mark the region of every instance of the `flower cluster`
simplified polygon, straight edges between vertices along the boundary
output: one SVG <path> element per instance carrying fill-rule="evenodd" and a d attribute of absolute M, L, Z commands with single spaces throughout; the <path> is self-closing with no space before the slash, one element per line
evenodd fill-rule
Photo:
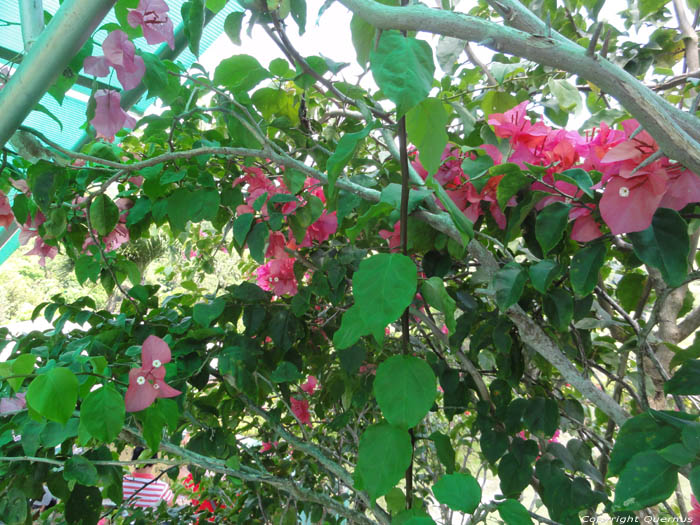
<path fill-rule="evenodd" d="M 278 296 L 297 294 L 298 285 L 294 270 L 294 259 L 288 252 L 297 249 L 297 243 L 291 231 L 286 235 L 278 230 L 270 233 L 265 253 L 266 263 L 255 270 L 257 286 Z M 292 195 L 281 180 L 272 181 L 259 167 L 245 167 L 243 176 L 234 181 L 234 186 L 243 185 L 246 191 L 245 204 L 241 204 L 236 211 L 238 215 L 248 213 L 255 214 L 255 205 L 259 198 L 264 200 L 259 208 L 262 220 L 269 220 L 271 212 L 280 213 L 286 218 L 308 202 L 304 197 L 298 196 L 280 203 L 272 204 L 271 199 L 277 195 Z M 320 216 L 307 228 L 305 236 L 299 247 L 311 247 L 314 242 L 322 243 L 335 233 L 338 225 L 336 212 L 329 213 L 324 209 Z M 325 197 L 319 180 L 308 178 L 304 185 L 306 198 L 316 197 L 325 203 Z"/>
<path fill-rule="evenodd" d="M 506 162 L 513 163 L 527 171 L 531 165 L 547 168 L 541 180 L 533 183 L 530 189 L 551 194 L 537 204 L 538 210 L 556 201 L 570 203 L 569 221 L 573 221 L 571 239 L 586 242 L 602 236 L 598 215 L 614 235 L 645 230 L 650 226 L 655 211 L 661 207 L 679 210 L 691 203 L 700 202 L 700 177 L 658 153 L 659 149 L 654 139 L 633 120 L 623 121 L 619 131 L 603 123 L 585 137 L 574 131 L 552 129 L 540 121 L 533 124 L 527 116 L 526 101 L 504 113 L 490 115 L 488 121 L 499 139 L 506 139 L 500 146 L 487 144 L 480 146 L 496 165 Z M 474 222 L 482 213 L 486 203 L 497 225 L 504 230 L 506 219 L 496 200 L 499 183 L 505 175 L 492 176 L 479 192 L 461 166 L 466 156 L 449 144 L 443 154 L 443 163 L 435 177 L 466 216 Z M 583 201 L 583 193 L 575 184 L 555 178 L 557 174 L 573 168 L 601 172 L 602 178 L 593 189 L 603 191 L 599 203 Z M 393 232 L 379 232 L 390 242 L 390 249 L 398 246 L 398 224 Z M 412 165 L 422 177 L 428 177 L 417 156 Z M 512 206 L 517 203 L 512 198 L 506 205 Z"/>
<path fill-rule="evenodd" d="M 0 192 L 0 227 L 8 228 L 12 224 L 14 220 L 14 216 L 10 205 L 8 197 L 2 192 Z"/>
<path fill-rule="evenodd" d="M 168 398 L 178 396 L 181 392 L 169 386 L 164 380 L 166 373 L 164 365 L 171 361 L 171 351 L 166 342 L 156 336 L 151 335 L 144 342 L 142 346 L 142 366 L 129 371 L 129 385 L 125 397 L 126 412 L 135 412 L 144 410 L 154 402 L 156 398 Z"/>

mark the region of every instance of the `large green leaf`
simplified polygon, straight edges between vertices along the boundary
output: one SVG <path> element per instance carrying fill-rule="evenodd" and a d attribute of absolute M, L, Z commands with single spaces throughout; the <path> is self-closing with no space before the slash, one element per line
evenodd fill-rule
<path fill-rule="evenodd" d="M 241 44 L 240 34 L 242 26 L 243 19 L 245 16 L 245 12 L 233 12 L 228 15 L 224 23 L 224 31 L 231 41 L 236 45 L 240 46 Z"/>
<path fill-rule="evenodd" d="M 441 432 L 435 431 L 428 437 L 434 442 L 438 459 L 442 464 L 448 474 L 452 474 L 455 469 L 456 454 L 449 437 Z"/>
<path fill-rule="evenodd" d="M 659 208 L 654 215 L 651 226 L 644 231 L 627 234 L 633 245 L 635 254 L 645 263 L 659 270 L 664 280 L 669 286 L 677 287 L 683 284 L 687 274 L 690 245 L 686 221 L 674 210 L 663 208 Z"/>
<path fill-rule="evenodd" d="M 445 318 L 445 323 L 450 334 L 454 334 L 456 330 L 455 314 L 456 306 L 456 302 L 448 293 L 441 278 L 434 276 L 424 281 L 421 287 L 421 295 L 429 305 L 442 312 Z"/>
<path fill-rule="evenodd" d="M 521 190 L 529 186 L 533 181 L 525 175 L 517 165 L 511 164 L 507 166 L 512 168 L 507 171 L 499 182 L 496 191 L 498 204 L 501 210 L 505 210 L 507 203 Z M 490 159 L 490 157 L 481 157 L 476 160 L 483 159 Z M 504 168 L 506 165 L 499 165 L 499 168 Z"/>
<path fill-rule="evenodd" d="M 557 79 L 549 78 L 547 84 L 550 90 L 556 99 L 559 108 L 563 111 L 570 111 L 574 110 L 581 100 L 580 94 L 576 86 L 565 80 L 561 79 Z"/>
<path fill-rule="evenodd" d="M 448 121 L 448 115 L 441 100 L 436 98 L 427 98 L 406 113 L 406 128 L 408 140 L 417 148 L 421 164 L 429 174 L 435 174 L 440 166 L 442 155 L 448 140 L 446 129 Z"/>
<path fill-rule="evenodd" d="M 500 516 L 506 525 L 532 525 L 532 520 L 528 511 L 521 503 L 513 499 L 507 499 L 499 503 L 497 508 Z"/>
<path fill-rule="evenodd" d="M 199 303 L 194 306 L 192 316 L 195 322 L 206 328 L 223 313 L 226 305 L 225 298 L 219 297 L 208 303 Z"/>
<path fill-rule="evenodd" d="M 700 360 L 694 359 L 685 362 L 675 373 L 671 379 L 664 384 L 664 391 L 666 394 L 689 395 L 696 395 L 700 394 Z"/>
<path fill-rule="evenodd" d="M 375 81 L 385 95 L 397 105 L 397 116 L 402 116 L 409 110 L 426 98 L 432 86 L 434 70 L 433 56 L 431 47 L 427 42 L 404 36 L 397 31 L 382 31 L 377 47 L 370 50 L 370 67 Z"/>
<path fill-rule="evenodd" d="M 205 0 L 189 0 L 182 5 L 181 10 L 184 26 L 184 33 L 187 38 L 189 47 L 193 54 L 197 57 L 199 56 L 199 48 L 205 20 Z"/>
<path fill-rule="evenodd" d="M 370 54 L 375 38 L 375 34 L 376 28 L 357 15 L 353 15 L 350 24 L 351 35 L 357 58 L 358 64 L 364 68 L 369 61 Z"/>
<path fill-rule="evenodd" d="M 458 473 L 444 475 L 432 487 L 433 493 L 438 502 L 447 506 L 451 509 L 470 514 L 474 512 L 481 500 L 482 491 L 478 481 L 472 476 L 468 474 Z"/>
<path fill-rule="evenodd" d="M 99 479 L 97 469 L 89 460 L 82 456 L 76 455 L 67 460 L 65 464 L 63 475 L 66 481 L 75 481 L 83 485 L 90 486 L 96 485 Z"/>
<path fill-rule="evenodd" d="M 554 327 L 561 331 L 567 331 L 569 324 L 573 318 L 574 306 L 572 295 L 564 289 L 556 288 L 549 292 L 544 298 L 543 309 L 548 319 Z"/>
<path fill-rule="evenodd" d="M 106 195 L 100 194 L 91 203 L 89 211 L 91 224 L 93 228 L 99 235 L 104 236 L 108 235 L 115 227 L 119 219 L 119 210 L 115 203 Z"/>
<path fill-rule="evenodd" d="M 49 420 L 65 424 L 71 416 L 76 406 L 78 395 L 78 380 L 70 369 L 63 367 L 57 367 L 33 379 L 28 389 L 26 399 L 28 406 Z"/>
<path fill-rule="evenodd" d="M 677 468 L 662 457 L 658 451 L 648 450 L 634 455 L 629 461 L 621 473 L 615 489 L 614 506 L 617 510 L 625 510 L 629 511 L 640 510 L 664 501 L 672 495 L 678 483 Z"/>
<path fill-rule="evenodd" d="M 389 492 L 402 478 L 411 461 L 412 455 L 411 437 L 406 430 L 384 423 L 380 423 L 369 427 L 365 430 L 360 439 L 356 471 L 361 479 L 363 487 L 368 493 L 371 499 L 375 499 Z"/>
<path fill-rule="evenodd" d="M 608 476 L 618 476 L 632 456 L 640 452 L 655 449 L 661 449 L 678 440 L 678 430 L 668 425 L 660 424 L 650 413 L 643 413 L 626 421 L 620 430 L 611 453 Z"/>
<path fill-rule="evenodd" d="M 495 291 L 495 299 L 498 306 L 501 311 L 505 311 L 519 300 L 523 292 L 525 284 L 527 280 L 527 274 L 520 264 L 513 262 L 509 262 L 494 275 L 493 284 Z"/>
<path fill-rule="evenodd" d="M 559 411 L 557 403 L 553 398 L 536 397 L 527 401 L 526 409 L 523 418 L 526 428 L 534 434 L 543 435 L 550 438 L 556 431 L 559 425 Z"/>
<path fill-rule="evenodd" d="M 545 259 L 543 259 L 529 268 L 529 276 L 533 287 L 540 293 L 545 294 L 548 288 L 561 271 L 561 266 L 556 261 Z"/>
<path fill-rule="evenodd" d="M 542 249 L 544 256 L 556 246 L 562 238 L 567 226 L 569 211 L 571 206 L 560 202 L 554 202 L 546 207 L 538 213 L 535 226 L 535 232 L 536 238 Z"/>
<path fill-rule="evenodd" d="M 433 405 L 437 392 L 436 377 L 430 366 L 423 360 L 413 356 L 403 355 L 398 355 L 389 358 L 378 366 L 374 383 L 374 393 L 378 404 L 388 422 L 398 427 L 409 428 L 416 426 L 425 416 Z"/>
<path fill-rule="evenodd" d="M 598 283 L 598 275 L 605 259 L 606 249 L 605 245 L 601 242 L 597 242 L 585 247 L 576 253 L 572 259 L 570 267 L 570 280 L 574 293 L 579 296 L 585 296 L 591 293 L 595 288 Z"/>
<path fill-rule="evenodd" d="M 249 55 L 241 54 L 222 60 L 215 70 L 213 83 L 227 87 L 234 91 L 247 91 L 253 88 L 260 82 L 270 76 L 269 72 L 262 67 L 258 60 Z"/>
<path fill-rule="evenodd" d="M 118 393 L 115 388 L 110 385 L 106 385 L 89 393 L 82 402 L 80 412 L 80 425 L 94 438 L 101 442 L 109 443 L 121 432 L 125 418 L 125 406 L 123 396 Z"/>
<path fill-rule="evenodd" d="M 414 263 L 409 257 L 396 253 L 380 253 L 363 260 L 353 276 L 353 294 L 356 306 L 360 308 L 362 316 L 368 324 L 384 327 L 397 319 L 410 304 L 415 296 L 417 285 L 417 269 Z"/>

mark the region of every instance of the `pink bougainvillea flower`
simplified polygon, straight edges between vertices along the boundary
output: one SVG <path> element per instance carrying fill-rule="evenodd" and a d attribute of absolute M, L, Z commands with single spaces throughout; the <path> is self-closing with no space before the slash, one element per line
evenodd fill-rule
<path fill-rule="evenodd" d="M 290 397 L 290 401 L 291 409 L 293 413 L 299 421 L 303 424 L 311 426 L 311 418 L 309 410 L 309 402 L 306 400 L 299 400 L 293 397 Z"/>
<path fill-rule="evenodd" d="M 488 116 L 488 124 L 493 126 L 496 136 L 500 138 L 510 138 L 513 144 L 522 143 L 529 147 L 535 147 L 543 143 L 547 135 L 551 130 L 542 122 L 538 122 L 533 125 L 527 116 L 526 112 L 526 108 L 529 102 L 526 100 L 513 108 L 501 114 L 494 113 Z"/>
<path fill-rule="evenodd" d="M 46 244 L 41 237 L 37 236 L 35 242 L 33 249 L 25 253 L 25 255 L 36 255 L 40 257 L 39 261 L 39 265 L 43 267 L 45 266 L 47 257 L 53 259 L 57 255 L 58 251 L 57 247 Z"/>
<path fill-rule="evenodd" d="M 0 227 L 8 228 L 14 221 L 14 216 L 10 205 L 9 200 L 6 195 L 2 192 L 0 192 Z"/>
<path fill-rule="evenodd" d="M 174 49 L 174 37 L 173 24 L 167 14 L 170 9 L 164 0 L 140 0 L 136 9 L 130 9 L 128 14 L 127 21 L 131 27 L 136 27 L 141 24 L 144 36 L 148 44 L 152 45 L 164 42 L 168 44 L 171 49 Z"/>
<path fill-rule="evenodd" d="M 136 124 L 136 120 L 125 112 L 120 105 L 121 100 L 121 96 L 119 92 L 112 90 L 98 90 L 95 95 L 95 100 L 96 104 L 94 117 L 90 122 L 97 132 L 98 137 L 105 138 L 107 141 L 112 142 L 116 133 L 125 127 L 132 128 Z"/>
<path fill-rule="evenodd" d="M 260 267 L 255 271 L 257 278 L 257 284 L 264 290 L 273 292 L 276 296 L 289 295 L 296 295 L 297 291 L 297 282 L 294 273 L 294 260 L 289 257 L 284 259 L 272 259 L 264 265 Z"/>
<path fill-rule="evenodd" d="M 0 398 L 0 414 L 18 411 L 26 408 L 26 393 L 22 392 L 8 398 Z"/>
<path fill-rule="evenodd" d="M 624 233 L 642 231 L 650 226 L 654 214 L 659 205 L 667 187 L 667 177 L 664 170 L 656 170 L 651 174 L 629 178 L 613 177 L 607 182 L 600 204 L 600 212 L 603 219 L 610 229 L 612 233 L 616 235 Z"/>
<path fill-rule="evenodd" d="M 264 453 L 268 452 L 274 448 L 277 448 L 279 442 L 277 441 L 273 442 L 262 442 L 262 444 L 259 451 L 260 453 Z"/>
<path fill-rule="evenodd" d="M 167 385 L 164 380 L 166 374 L 164 365 L 171 361 L 171 350 L 165 341 L 151 334 L 144 342 L 142 346 L 142 366 L 129 371 L 129 385 L 125 397 L 126 410 L 131 413 L 143 410 L 152 404 L 156 398 L 166 398 L 178 396 L 181 392 Z"/>
<path fill-rule="evenodd" d="M 592 212 L 595 207 L 593 204 L 588 204 L 584 207 L 576 207 L 571 210 L 569 214 L 569 219 L 574 221 L 571 234 L 572 239 L 579 242 L 589 242 L 602 236 L 599 223 L 593 217 Z"/>
<path fill-rule="evenodd" d="M 19 241 L 20 245 L 24 245 L 28 243 L 28 241 L 38 235 L 38 230 L 39 226 L 45 222 L 45 217 L 41 211 L 37 211 L 34 218 L 28 217 L 26 223 L 22 227 L 19 236 Z"/>
<path fill-rule="evenodd" d="M 289 258 L 289 254 L 285 250 L 287 247 L 287 240 L 283 233 L 277 231 L 275 232 L 271 232 L 268 242 L 268 246 L 265 253 L 265 257 L 268 259 L 280 259 Z"/>
<path fill-rule="evenodd" d="M 316 377 L 312 375 L 308 375 L 306 382 L 299 386 L 301 389 L 309 395 L 312 395 L 318 387 L 318 381 Z"/>
<path fill-rule="evenodd" d="M 389 242 L 389 248 L 391 252 L 396 252 L 400 250 L 401 243 L 400 236 L 400 221 L 397 221 L 394 226 L 393 231 L 385 230 L 379 230 L 378 235 Z"/>
<path fill-rule="evenodd" d="M 690 522 L 696 525 L 700 525 L 700 504 L 693 494 L 691 497 L 691 502 L 692 508 L 690 512 L 688 512 L 688 517 L 690 520 Z"/>
<path fill-rule="evenodd" d="M 661 201 L 658 207 L 670 208 L 676 210 L 680 210 L 691 203 L 700 202 L 700 178 L 694 173 L 675 165 L 673 168 L 667 168 L 666 171 L 669 177 L 668 188 Z"/>
<path fill-rule="evenodd" d="M 115 30 L 110 33 L 104 41 L 102 45 L 104 56 L 100 57 L 93 56 L 85 58 L 84 67 L 86 73 L 99 77 L 103 77 L 109 75 L 109 66 L 113 67 L 122 86 L 126 90 L 133 89 L 139 85 L 145 72 L 145 64 L 143 58 L 135 54 L 135 47 L 126 34 L 120 30 Z"/>
<path fill-rule="evenodd" d="M 314 241 L 320 243 L 324 242 L 337 231 L 338 222 L 337 219 L 336 212 L 328 213 L 324 210 L 320 218 L 310 225 L 307 230 L 306 235 L 303 241 L 300 245 L 302 247 L 310 247 Z"/>

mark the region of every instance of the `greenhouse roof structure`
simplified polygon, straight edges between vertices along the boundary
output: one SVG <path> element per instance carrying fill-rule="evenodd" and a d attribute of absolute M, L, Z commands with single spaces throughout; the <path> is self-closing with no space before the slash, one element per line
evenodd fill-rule
<path fill-rule="evenodd" d="M 0 2 L 0 68 L 6 73 L 11 72 L 10 79 L 0 93 L 0 144 L 4 145 L 20 125 L 34 128 L 54 142 L 66 148 L 78 148 L 86 139 L 86 119 L 87 105 L 95 80 L 81 71 L 74 73 L 68 66 L 76 51 L 81 49 L 92 35 L 92 55 L 101 55 L 101 45 L 108 33 L 118 22 L 116 11 L 125 11 L 131 3 L 135 8 L 139 0 L 122 1 L 114 11 L 115 0 L 18 0 L 14 2 Z M 182 23 L 181 8 L 186 0 L 167 0 L 170 10 L 168 14 L 175 27 L 175 49 L 171 50 L 166 44 L 155 46 L 148 45 L 144 38 L 136 38 L 135 43 L 140 51 L 157 54 L 160 58 L 176 61 L 188 69 L 197 59 L 188 48 Z M 229 13 L 244 10 L 236 1 L 228 0 L 223 8 L 216 13 L 207 10 L 204 28 L 200 43 L 200 53 L 206 51 L 223 32 L 224 22 Z M 145 87 L 141 85 L 122 94 L 122 106 L 142 115 L 154 101 L 145 97 Z M 6 230 L 0 227 L 0 265 L 4 262 L 18 246 L 19 229 L 15 223 Z M 60 76 L 78 74 L 73 86 L 62 99 L 51 95 L 51 88 Z M 115 75 L 99 80 L 99 87 L 122 90 Z"/>

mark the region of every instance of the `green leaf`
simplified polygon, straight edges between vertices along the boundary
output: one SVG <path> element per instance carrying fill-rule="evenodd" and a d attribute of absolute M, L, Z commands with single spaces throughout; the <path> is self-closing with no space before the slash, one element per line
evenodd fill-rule
<path fill-rule="evenodd" d="M 486 116 L 496 113 L 502 113 L 514 107 L 518 102 L 516 98 L 508 92 L 492 89 L 486 92 L 481 102 L 481 108 Z"/>
<path fill-rule="evenodd" d="M 456 306 L 456 302 L 448 293 L 441 278 L 434 276 L 424 281 L 421 287 L 421 295 L 429 305 L 443 313 L 448 330 L 450 334 L 454 334 L 456 330 L 455 314 Z"/>
<path fill-rule="evenodd" d="M 29 386 L 26 398 L 27 403 L 30 408 L 50 420 L 65 424 L 71 416 L 76 406 L 79 384 L 77 378 L 67 367 L 56 367 L 47 372 L 36 377 Z"/>
<path fill-rule="evenodd" d="M 356 472 L 359 476 L 366 491 L 373 500 L 389 492 L 403 477 L 411 461 L 412 455 L 412 448 L 410 435 L 406 430 L 392 426 L 387 423 L 380 423 L 369 427 L 365 430 L 360 439 Z"/>
<path fill-rule="evenodd" d="M 520 264 L 513 262 L 509 262 L 494 275 L 493 284 L 495 291 L 495 299 L 499 309 L 505 311 L 519 300 L 523 292 L 525 284 L 527 280 L 527 274 Z"/>
<path fill-rule="evenodd" d="M 700 494 L 700 465 L 693 467 L 690 473 L 689 478 L 690 483 L 693 494 Z"/>
<path fill-rule="evenodd" d="M 233 233 L 236 244 L 241 247 L 245 245 L 245 241 L 253 223 L 254 219 L 254 214 L 250 213 L 243 213 L 236 218 L 233 225 Z"/>
<path fill-rule="evenodd" d="M 474 236 L 473 228 L 473 224 L 457 206 L 449 195 L 441 185 L 430 174 L 426 180 L 426 186 L 434 191 L 440 202 L 448 212 L 461 236 L 463 244 L 465 247 Z"/>
<path fill-rule="evenodd" d="M 212 322 L 219 318 L 225 309 L 226 303 L 225 298 L 219 297 L 208 303 L 199 303 L 194 306 L 192 316 L 195 322 L 206 328 L 210 326 Z"/>
<path fill-rule="evenodd" d="M 10 363 L 10 367 L 7 375 L 28 375 L 33 372 L 37 356 L 30 354 L 22 354 L 15 359 Z M 18 377 L 7 380 L 13 391 L 18 392 L 25 379 L 26 378 Z M 0 375 L 5 375 L 4 373 L 0 372 Z"/>
<path fill-rule="evenodd" d="M 271 373 L 270 378 L 274 383 L 296 382 L 303 378 L 297 367 L 293 364 L 287 361 L 283 361 L 278 364 L 276 369 Z"/>
<path fill-rule="evenodd" d="M 534 434 L 541 435 L 548 438 L 552 436 L 556 431 L 559 425 L 559 412 L 557 403 L 554 399 L 541 397 L 536 397 L 527 401 L 527 406 L 523 417 L 523 421 L 527 429 Z"/>
<path fill-rule="evenodd" d="M 572 259 L 570 267 L 570 280 L 573 290 L 577 296 L 581 297 L 589 295 L 595 288 L 598 283 L 598 276 L 605 259 L 606 247 L 602 242 L 597 242 L 587 246 L 576 253 Z"/>
<path fill-rule="evenodd" d="M 692 462 L 697 454 L 690 450 L 680 443 L 673 443 L 658 451 L 662 458 L 676 466 L 682 467 Z"/>
<path fill-rule="evenodd" d="M 573 317 L 574 309 L 573 299 L 570 293 L 565 290 L 560 288 L 556 288 L 547 294 L 544 298 L 543 309 L 549 321 L 560 331 L 567 331 L 570 323 Z"/>
<path fill-rule="evenodd" d="M 688 425 L 684 426 L 682 432 L 682 441 L 686 448 L 692 451 L 696 454 L 700 453 L 700 424 L 694 423 L 696 424 Z"/>
<path fill-rule="evenodd" d="M 269 230 L 267 224 L 260 222 L 255 225 L 249 235 L 247 242 L 251 257 L 260 264 L 265 264 L 264 255 L 265 246 L 269 235 Z"/>
<path fill-rule="evenodd" d="M 100 194 L 91 202 L 89 213 L 92 227 L 96 230 L 99 235 L 105 236 L 112 232 L 117 224 L 119 219 L 119 210 L 115 203 L 110 198 L 104 194 Z"/>
<path fill-rule="evenodd" d="M 228 15 L 224 23 L 224 31 L 231 41 L 236 45 L 240 46 L 241 44 L 240 34 L 242 25 L 243 18 L 245 17 L 245 12 L 233 12 Z"/>
<path fill-rule="evenodd" d="M 658 208 L 655 213 L 650 227 L 642 232 L 629 233 L 628 235 L 633 245 L 635 254 L 645 263 L 659 270 L 664 280 L 669 286 L 677 287 L 682 285 L 687 275 L 688 259 L 690 245 L 686 222 L 676 211 L 664 208 Z"/>
<path fill-rule="evenodd" d="M 432 489 L 437 501 L 448 506 L 450 509 L 460 511 L 469 514 L 473 513 L 481 501 L 482 490 L 479 484 L 473 476 L 464 473 L 444 474 L 438 482 L 433 485 Z"/>
<path fill-rule="evenodd" d="M 591 188 L 593 186 L 593 182 L 589 174 L 585 170 L 578 168 L 566 170 L 557 175 L 557 177 L 568 181 L 574 184 L 588 196 L 592 198 L 594 194 Z"/>
<path fill-rule="evenodd" d="M 385 95 L 397 105 L 397 117 L 401 117 L 409 110 L 426 98 L 432 86 L 434 70 L 433 55 L 431 47 L 427 42 L 408 37 L 404 37 L 399 31 L 382 31 L 377 47 L 370 50 L 370 68 L 376 83 Z"/>
<path fill-rule="evenodd" d="M 123 397 L 110 385 L 106 385 L 89 393 L 82 402 L 80 412 L 80 425 L 94 438 L 101 442 L 110 443 L 114 440 L 122 429 L 125 418 L 125 406 Z"/>
<path fill-rule="evenodd" d="M 80 525 L 97 523 L 100 517 L 103 497 L 101 491 L 96 487 L 87 487 L 77 483 L 66 502 L 65 519 L 70 524 Z"/>
<path fill-rule="evenodd" d="M 96 467 L 87 459 L 82 456 L 73 456 L 65 462 L 63 474 L 65 481 L 76 481 L 82 485 L 91 486 L 97 485 L 99 479 Z"/>
<path fill-rule="evenodd" d="M 664 391 L 666 394 L 685 395 L 696 395 L 700 394 L 700 360 L 694 359 L 685 362 L 675 373 L 672 378 L 664 383 Z"/>
<path fill-rule="evenodd" d="M 551 78 L 546 82 L 551 92 L 555 97 L 558 105 L 561 110 L 566 112 L 574 110 L 577 107 L 581 100 L 580 94 L 577 88 L 568 81 L 561 79 L 555 79 Z"/>
<path fill-rule="evenodd" d="M 380 203 L 385 203 L 390 204 L 395 210 L 400 210 L 401 206 L 401 196 L 402 188 L 400 184 L 396 183 L 390 183 L 381 190 Z M 409 190 L 408 209 L 408 214 L 412 213 L 422 201 L 432 194 L 429 190 Z"/>
<path fill-rule="evenodd" d="M 35 202 L 43 212 L 47 213 L 55 192 L 57 183 L 57 168 L 54 164 L 41 160 L 28 169 L 28 184 L 31 190 Z"/>
<path fill-rule="evenodd" d="M 437 392 L 435 374 L 428 364 L 423 360 L 413 356 L 399 355 L 392 357 L 381 363 L 377 369 L 373 390 L 382 413 L 390 424 L 404 428 L 411 428 L 417 425 L 425 416 L 433 405 Z"/>
<path fill-rule="evenodd" d="M 216 14 L 224 8 L 228 0 L 206 0 L 206 8 Z"/>
<path fill-rule="evenodd" d="M 448 141 L 446 129 L 448 121 L 448 115 L 441 100 L 436 98 L 427 98 L 411 109 L 406 115 L 406 129 L 408 140 L 417 148 L 421 164 L 429 174 L 435 174 L 441 164 L 441 158 Z"/>
<path fill-rule="evenodd" d="M 556 246 L 562 238 L 567 226 L 570 206 L 561 202 L 553 202 L 538 213 L 536 218 L 535 231 L 536 238 L 542 249 L 544 256 Z"/>
<path fill-rule="evenodd" d="M 436 450 L 437 456 L 440 462 L 444 466 L 447 473 L 452 474 L 455 469 L 456 454 L 449 437 L 441 432 L 435 431 L 428 437 L 434 442 Z"/>
<path fill-rule="evenodd" d="M 293 19 L 297 25 L 299 30 L 299 35 L 303 35 L 305 31 L 307 15 L 307 8 L 305 0 L 290 0 L 290 11 Z"/>
<path fill-rule="evenodd" d="M 335 150 L 326 163 L 326 167 L 328 175 L 328 197 L 332 202 L 336 196 L 335 185 L 337 178 L 344 168 L 351 160 L 360 144 L 379 123 L 372 122 L 359 132 L 347 133 L 341 137 Z"/>
<path fill-rule="evenodd" d="M 497 188 L 497 201 L 501 210 L 504 210 L 509 200 L 521 190 L 529 186 L 533 182 L 518 168 L 507 172 L 499 182 Z"/>
<path fill-rule="evenodd" d="M 409 257 L 396 253 L 380 253 L 363 260 L 353 276 L 352 288 L 356 306 L 361 309 L 361 314 L 368 324 L 379 327 L 383 330 L 386 325 L 396 320 L 410 304 L 415 296 L 417 285 L 417 269 L 414 263 Z"/>
<path fill-rule="evenodd" d="M 673 494 L 678 482 L 677 468 L 662 457 L 658 451 L 648 450 L 634 455 L 629 461 L 621 473 L 616 487 L 614 499 L 614 508 L 618 510 L 635 511 L 651 506 L 666 500 Z"/>
<path fill-rule="evenodd" d="M 530 280 L 534 288 L 540 293 L 545 294 L 548 288 L 554 280 L 560 273 L 562 268 L 556 261 L 544 259 L 529 268 L 529 274 Z"/>
<path fill-rule="evenodd" d="M 27 522 L 28 509 L 27 498 L 20 488 L 14 486 L 10 486 L 8 491 L 3 496 L 0 500 L 0 516 L 3 516 L 3 521 L 8 525 L 22 525 Z"/>
<path fill-rule="evenodd" d="M 618 476 L 632 456 L 640 452 L 655 449 L 659 449 L 678 441 L 678 430 L 668 425 L 661 424 L 649 413 L 644 413 L 629 419 L 625 422 L 619 432 L 612 451 L 609 468 L 609 476 Z"/>
<path fill-rule="evenodd" d="M 642 296 L 647 279 L 647 276 L 637 273 L 628 273 L 619 280 L 615 288 L 615 294 L 621 305 L 626 311 L 631 312 L 635 310 L 638 303 Z"/>
<path fill-rule="evenodd" d="M 185 34 L 187 38 L 190 49 L 195 56 L 199 58 L 199 52 L 200 42 L 203 30 L 205 18 L 205 0 L 189 0 L 183 4 L 181 10 Z"/>
<path fill-rule="evenodd" d="M 75 261 L 75 273 L 77 281 L 82 285 L 88 278 L 93 282 L 97 282 L 101 270 L 100 261 L 89 255 L 82 255 Z"/>
<path fill-rule="evenodd" d="M 498 504 L 497 508 L 500 516 L 506 525 L 532 525 L 532 520 L 526 508 L 519 502 L 513 499 L 506 499 L 506 500 Z"/>
<path fill-rule="evenodd" d="M 376 28 L 357 15 L 353 15 L 350 24 L 351 35 L 354 48 L 356 52 L 357 60 L 360 66 L 365 69 L 370 57 L 370 52 L 374 44 Z"/>
<path fill-rule="evenodd" d="M 269 72 L 262 67 L 257 59 L 249 55 L 241 54 L 222 60 L 214 71 L 214 84 L 225 86 L 233 91 L 248 91 L 254 87 L 263 80 L 270 77 Z"/>

